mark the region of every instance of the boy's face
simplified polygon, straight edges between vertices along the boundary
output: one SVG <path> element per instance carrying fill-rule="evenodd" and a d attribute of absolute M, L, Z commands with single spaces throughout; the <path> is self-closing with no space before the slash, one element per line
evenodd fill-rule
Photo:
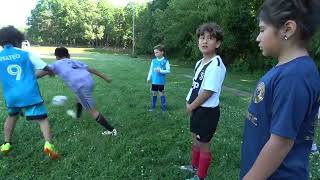
<path fill-rule="evenodd" d="M 201 54 L 208 55 L 215 54 L 216 52 L 216 48 L 219 48 L 221 43 L 219 42 L 221 41 L 217 41 L 215 37 L 211 36 L 210 33 L 206 32 L 204 34 L 199 36 L 198 43 L 199 50 L 203 53 Z"/>
<path fill-rule="evenodd" d="M 259 24 L 260 32 L 256 39 L 257 42 L 259 42 L 260 51 L 261 49 L 264 56 L 269 56 L 276 57 L 278 56 L 281 49 L 280 47 L 281 39 L 278 32 L 277 31 L 273 26 L 267 24 L 260 20 Z"/>
<path fill-rule="evenodd" d="M 157 49 L 156 50 L 155 48 L 154 53 L 157 58 L 162 58 L 164 53 L 164 52 Z"/>

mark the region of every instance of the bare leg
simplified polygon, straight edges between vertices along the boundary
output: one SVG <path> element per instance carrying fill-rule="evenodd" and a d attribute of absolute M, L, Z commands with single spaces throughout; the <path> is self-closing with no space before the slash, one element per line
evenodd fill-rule
<path fill-rule="evenodd" d="M 18 120 L 18 116 L 8 116 L 5 122 L 4 127 L 4 132 L 5 142 L 11 142 L 11 139 L 13 132 L 14 129 L 17 121 Z"/>
<path fill-rule="evenodd" d="M 40 120 L 37 121 L 40 126 L 40 128 L 42 132 L 43 136 L 45 140 L 46 141 L 50 142 L 52 138 L 51 136 L 52 136 L 51 134 L 50 127 L 49 123 L 48 118 L 44 118 L 46 119 Z"/>
<path fill-rule="evenodd" d="M 95 108 L 92 108 L 90 111 L 91 116 L 95 119 L 98 117 L 99 113 Z"/>
<path fill-rule="evenodd" d="M 165 96 L 165 91 L 163 90 L 164 91 L 160 92 L 160 96 Z"/>
<path fill-rule="evenodd" d="M 199 143 L 201 142 L 197 141 L 196 136 L 196 134 L 194 133 L 192 133 L 192 137 L 193 145 L 200 148 L 200 144 Z"/>
<path fill-rule="evenodd" d="M 211 152 L 211 143 L 210 142 L 206 143 L 199 142 L 199 146 L 201 151 L 204 152 Z"/>
<path fill-rule="evenodd" d="M 155 96 L 159 95 L 158 94 L 158 91 L 152 91 L 152 95 Z"/>

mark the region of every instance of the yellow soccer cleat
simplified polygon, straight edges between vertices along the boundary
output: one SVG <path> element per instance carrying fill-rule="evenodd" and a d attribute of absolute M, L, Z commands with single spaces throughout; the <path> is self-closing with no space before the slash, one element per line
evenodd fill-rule
<path fill-rule="evenodd" d="M 12 149 L 12 147 L 10 143 L 5 143 L 1 145 L 1 152 L 5 155 L 7 155 Z"/>
<path fill-rule="evenodd" d="M 53 160 L 57 159 L 59 155 L 58 154 L 57 150 L 56 150 L 55 146 L 47 141 L 46 140 L 44 147 L 44 152 Z"/>

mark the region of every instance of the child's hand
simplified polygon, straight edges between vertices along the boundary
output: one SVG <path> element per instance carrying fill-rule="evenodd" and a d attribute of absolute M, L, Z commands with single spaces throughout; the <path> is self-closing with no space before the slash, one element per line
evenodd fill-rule
<path fill-rule="evenodd" d="M 192 110 L 190 103 L 189 105 L 187 101 L 186 103 L 186 110 L 189 115 L 191 115 L 193 110 L 193 108 Z"/>
<path fill-rule="evenodd" d="M 160 73 L 161 68 L 160 70 L 159 66 L 156 70 L 157 73 Z"/>
<path fill-rule="evenodd" d="M 151 82 L 149 81 L 151 80 L 147 80 L 147 83 Z"/>

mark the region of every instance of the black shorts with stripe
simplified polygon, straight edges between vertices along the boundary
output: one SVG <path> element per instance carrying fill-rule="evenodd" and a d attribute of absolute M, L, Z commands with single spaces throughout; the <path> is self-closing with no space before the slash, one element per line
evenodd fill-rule
<path fill-rule="evenodd" d="M 200 106 L 192 112 L 192 114 L 190 118 L 190 131 L 196 134 L 197 138 L 198 141 L 206 143 L 209 142 L 212 138 L 216 130 L 219 121 L 220 115 L 220 108 L 219 106 L 212 108 L 206 107 L 202 107 Z"/>

